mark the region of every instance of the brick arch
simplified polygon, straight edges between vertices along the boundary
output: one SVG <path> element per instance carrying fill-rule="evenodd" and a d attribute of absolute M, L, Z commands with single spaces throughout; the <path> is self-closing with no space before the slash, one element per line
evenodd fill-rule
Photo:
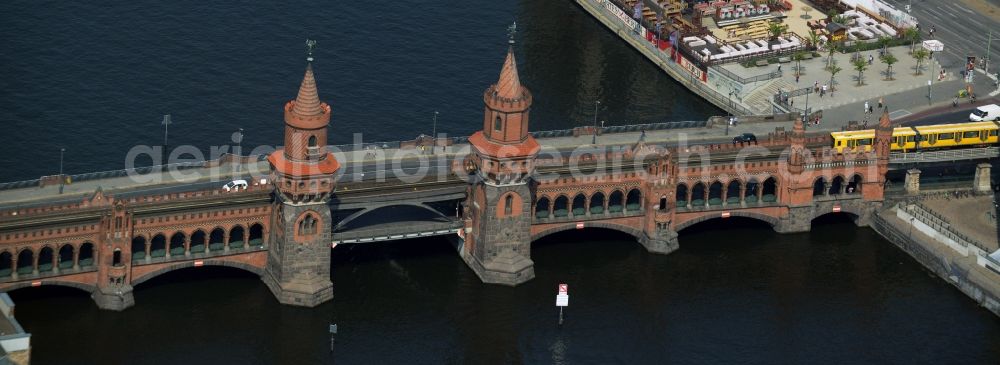
<path fill-rule="evenodd" d="M 498 218 L 504 218 L 510 216 L 516 217 L 521 215 L 523 199 L 518 193 L 511 191 L 501 195 L 498 202 L 496 214 Z M 508 205 L 507 202 L 510 198 L 510 214 L 507 214 Z"/>
<path fill-rule="evenodd" d="M 586 223 L 586 228 L 602 228 L 617 231 L 628 234 L 636 238 L 637 241 L 641 240 L 645 237 L 645 233 L 641 230 L 633 227 L 612 223 L 595 221 Z M 532 235 L 531 238 L 531 242 L 534 242 L 549 235 L 565 231 L 578 229 L 575 222 L 568 223 L 549 228 Z"/>
<path fill-rule="evenodd" d="M 41 286 L 57 286 L 68 287 L 78 289 L 92 294 L 97 289 L 95 285 L 63 280 L 53 279 L 41 279 Z M 8 292 L 28 287 L 32 287 L 33 280 L 29 280 L 27 281 L 22 281 L 13 283 L 3 286 L 0 292 Z"/>
<path fill-rule="evenodd" d="M 858 219 L 864 215 L 863 211 L 864 207 L 859 207 L 855 204 L 840 204 L 840 213 L 846 213 L 850 215 L 852 219 L 856 221 Z M 837 214 L 832 211 L 832 209 L 814 209 L 810 217 L 810 221 L 811 221 L 828 214 Z M 829 204 L 837 204 L 837 202 L 832 202 Z"/>
<path fill-rule="evenodd" d="M 187 268 L 192 268 L 196 267 L 194 261 L 186 261 L 173 264 L 144 274 L 138 277 L 134 277 L 130 285 L 135 286 L 163 274 L 170 272 Z M 235 268 L 250 272 L 256 275 L 260 276 L 264 275 L 264 268 L 255 266 L 240 262 L 216 259 L 207 259 L 202 261 L 203 266 L 215 266 Z"/>
<path fill-rule="evenodd" d="M 710 211 L 691 219 L 675 224 L 674 229 L 675 232 L 679 232 L 695 224 L 718 218 L 721 219 L 720 212 L 716 211 Z M 731 217 L 740 217 L 749 218 L 765 222 L 766 223 L 773 227 L 779 223 L 780 219 L 769 215 L 746 211 L 733 211 L 729 213 Z"/>

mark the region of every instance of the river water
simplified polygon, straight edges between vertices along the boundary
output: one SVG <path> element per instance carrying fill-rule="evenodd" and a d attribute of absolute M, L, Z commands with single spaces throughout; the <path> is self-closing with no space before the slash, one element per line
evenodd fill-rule
<path fill-rule="evenodd" d="M 136 306 L 121 313 L 98 311 L 86 293 L 71 289 L 44 287 L 14 291 L 18 319 L 32 335 L 34 364 L 317 363 L 550 363 L 559 364 L 660 363 L 995 363 L 1000 357 L 1000 321 L 871 231 L 840 220 L 820 220 L 808 234 L 777 235 L 767 225 L 735 219 L 709 221 L 681 232 L 681 250 L 665 256 L 648 254 L 629 236 L 593 229 L 554 235 L 532 245 L 536 279 L 517 288 L 483 285 L 444 239 L 409 240 L 377 245 L 344 245 L 332 250 L 335 300 L 313 309 L 280 306 L 257 277 L 234 269 L 198 267 L 165 275 L 135 287 Z M 366 140 L 399 140 L 430 132 L 432 111 L 439 110 L 438 131 L 465 136 L 481 127 L 482 91 L 496 79 L 506 48 L 506 26 L 518 19 L 517 51 L 522 81 L 535 94 L 531 126 L 536 131 L 592 124 L 594 99 L 602 100 L 599 118 L 611 124 L 703 119 L 719 112 L 667 77 L 568 0 L 428 2 L 404 0 L 389 3 L 288 1 L 281 4 L 134 1 L 109 7 L 82 3 L 10 1 L 0 4 L 0 124 L 0 162 L 5 168 L 1 181 L 35 178 L 58 171 L 58 148 L 67 148 L 67 173 L 120 169 L 129 146 L 162 143 L 161 115 L 172 114 L 170 145 L 191 144 L 203 149 L 228 143 L 233 130 L 245 128 L 245 146 L 273 144 L 282 139 L 281 104 L 293 97 L 302 75 L 305 37 L 319 39 L 315 65 L 321 97 L 334 107 L 330 143 L 349 143 L 357 132 Z M 553 299 L 559 282 L 570 284 L 571 303 L 561 328 Z M 331 356 L 327 325 L 340 324 L 336 348 Z"/>

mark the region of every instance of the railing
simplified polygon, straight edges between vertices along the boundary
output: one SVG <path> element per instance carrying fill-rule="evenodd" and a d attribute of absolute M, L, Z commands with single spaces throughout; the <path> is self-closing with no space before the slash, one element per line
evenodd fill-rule
<path fill-rule="evenodd" d="M 219 159 L 213 160 L 189 162 L 150 166 L 128 169 L 114 170 L 67 175 L 71 182 L 76 182 L 100 179 L 115 178 L 136 175 L 143 175 L 162 170 L 180 170 L 209 167 L 211 164 L 219 162 L 225 159 L 225 157 Z M 0 183 L 0 190 L 4 190 L 15 189 L 39 186 L 41 179 L 33 179 L 4 183 Z M 266 160 L 267 154 L 246 156 L 245 158 L 259 162 Z"/>
<path fill-rule="evenodd" d="M 744 85 L 760 81 L 765 81 L 782 77 L 782 71 L 778 70 L 768 73 L 755 76 L 748 78 L 744 78 L 728 70 L 723 67 L 714 67 L 713 69 L 731 79 L 740 83 Z"/>
<path fill-rule="evenodd" d="M 946 237 L 964 246 L 972 245 L 986 252 L 990 251 L 982 244 L 961 233 L 954 231 L 950 223 L 943 217 L 918 202 L 914 202 L 913 204 L 903 205 L 900 208 L 915 218 Z"/>
<path fill-rule="evenodd" d="M 937 151 L 928 151 L 890 152 L 890 163 L 898 164 L 903 163 L 938 162 L 958 160 L 995 158 L 1000 156 L 1000 148 L 996 147 L 984 147 L 980 148 L 975 148 L 957 149 Z"/>
<path fill-rule="evenodd" d="M 789 102 L 792 98 L 799 96 L 810 94 L 814 91 L 812 87 L 807 87 L 784 93 L 780 93 L 773 96 L 774 102 L 782 109 L 786 111 L 799 113 L 800 115 L 806 113 L 805 108 L 797 108 L 791 105 Z M 811 108 L 809 108 L 811 113 Z"/>

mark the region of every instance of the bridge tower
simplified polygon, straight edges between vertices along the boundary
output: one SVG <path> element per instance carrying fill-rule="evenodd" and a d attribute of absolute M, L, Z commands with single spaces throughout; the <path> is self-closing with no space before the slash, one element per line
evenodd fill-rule
<path fill-rule="evenodd" d="M 867 179 L 863 184 L 862 194 L 865 201 L 875 201 L 880 202 L 884 201 L 884 189 L 890 156 L 890 149 L 892 141 L 892 134 L 893 130 L 887 106 L 885 106 L 879 120 L 875 133 L 874 149 L 877 156 L 877 172 L 875 177 Z"/>
<path fill-rule="evenodd" d="M 783 188 L 778 199 L 786 203 L 788 207 L 788 214 L 783 215 L 774 227 L 776 231 L 783 233 L 806 232 L 811 229 L 811 219 L 814 212 L 811 179 L 811 173 L 806 173 L 805 164 L 808 159 L 812 159 L 812 154 L 805 146 L 805 126 L 801 117 L 797 117 L 794 122 L 792 132 L 789 140 L 790 144 L 788 156 L 786 162 L 786 170 L 781 177 Z"/>
<path fill-rule="evenodd" d="M 335 181 L 333 174 L 339 169 L 339 163 L 327 149 L 327 131 L 331 110 L 329 105 L 320 101 L 312 67 L 312 58 L 310 54 L 304 76 L 296 98 L 284 105 L 285 134 L 284 147 L 268 156 L 275 188 L 275 205 L 272 215 L 271 243 L 263 280 L 281 303 L 311 307 L 323 303 L 333 297 L 330 269 L 331 215 L 328 203 Z"/>
<path fill-rule="evenodd" d="M 511 285 L 519 284 L 534 278 L 533 262 L 530 258 L 530 243 L 531 207 L 533 203 L 532 173 L 540 146 L 528 132 L 532 94 L 520 83 L 513 47 L 513 30 L 512 26 L 508 50 L 498 81 L 484 91 L 485 110 L 482 131 L 475 132 L 469 139 L 473 152 L 466 163 L 475 173 L 469 191 L 465 242 L 460 251 L 462 257 L 484 282 Z"/>
<path fill-rule="evenodd" d="M 655 253 L 666 254 L 679 249 L 678 236 L 672 224 L 676 210 L 676 197 L 675 193 L 677 174 L 677 169 L 670 152 L 667 148 L 657 155 L 656 161 L 649 166 L 646 172 L 649 177 L 646 184 L 645 202 L 644 207 L 646 220 L 644 230 L 647 237 L 640 238 L 639 242 L 650 252 Z"/>
<path fill-rule="evenodd" d="M 95 249 L 98 267 L 96 289 L 92 296 L 99 308 L 120 311 L 135 305 L 132 285 L 130 285 L 132 228 L 134 221 L 132 213 L 123 200 L 115 200 L 111 211 L 103 215 L 101 221 L 101 234 L 98 245 Z"/>

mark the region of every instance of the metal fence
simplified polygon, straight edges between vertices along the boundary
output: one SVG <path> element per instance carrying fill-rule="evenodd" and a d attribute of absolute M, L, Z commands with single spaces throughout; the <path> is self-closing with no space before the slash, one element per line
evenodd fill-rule
<path fill-rule="evenodd" d="M 944 236 L 953 240 L 963 246 L 973 245 L 983 251 L 989 250 L 982 244 L 957 231 L 953 230 L 951 223 L 947 221 L 944 217 L 940 215 L 918 202 L 901 206 L 902 209 L 916 219 L 927 225 Z"/>
<path fill-rule="evenodd" d="M 719 66 L 720 67 L 714 67 L 713 69 L 731 79 L 740 83 L 744 85 L 760 81 L 765 81 L 782 77 L 783 73 L 779 70 L 773 71 L 769 73 L 759 75 L 748 78 L 744 78 L 730 71 L 723 67 Z"/>

